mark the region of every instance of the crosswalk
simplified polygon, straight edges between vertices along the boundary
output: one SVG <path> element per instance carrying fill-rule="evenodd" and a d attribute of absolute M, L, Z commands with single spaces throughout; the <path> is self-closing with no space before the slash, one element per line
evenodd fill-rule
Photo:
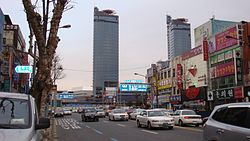
<path fill-rule="evenodd" d="M 80 125 L 79 127 L 79 122 L 72 118 L 59 118 L 55 120 L 55 122 L 56 126 L 60 126 L 62 128 L 66 130 L 73 129 L 81 129 Z"/>

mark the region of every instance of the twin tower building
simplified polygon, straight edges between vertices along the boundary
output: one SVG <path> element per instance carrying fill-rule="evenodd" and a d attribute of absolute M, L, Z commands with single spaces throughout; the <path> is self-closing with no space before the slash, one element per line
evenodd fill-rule
<path fill-rule="evenodd" d="M 118 87 L 119 83 L 119 16 L 112 10 L 106 9 L 108 10 L 99 10 L 96 6 L 94 9 L 94 41 L 93 46 L 94 44 L 93 51 L 93 96 L 100 96 L 104 92 L 106 87 Z M 167 26 L 168 30 L 167 34 L 168 40 L 167 39 L 168 49 L 168 59 L 173 58 L 171 57 L 177 56 L 191 49 L 190 24 L 184 19 L 177 19 L 173 20 L 170 16 L 167 16 Z M 178 41 L 181 40 L 181 42 Z"/>

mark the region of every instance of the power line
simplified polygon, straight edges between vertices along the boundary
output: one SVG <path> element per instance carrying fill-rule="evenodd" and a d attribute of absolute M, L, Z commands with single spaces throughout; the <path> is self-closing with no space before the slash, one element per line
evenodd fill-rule
<path fill-rule="evenodd" d="M 90 70 L 73 69 L 65 68 L 62 70 L 69 71 L 82 72 L 90 72 L 88 73 L 93 72 L 95 72 Z M 149 68 L 149 66 L 145 66 L 141 67 L 130 68 L 124 69 L 120 69 L 120 71 L 129 71 L 133 70 L 144 69 Z M 95 71 L 96 72 L 105 72 L 107 71 Z M 107 70 L 108 73 L 109 70 Z"/>

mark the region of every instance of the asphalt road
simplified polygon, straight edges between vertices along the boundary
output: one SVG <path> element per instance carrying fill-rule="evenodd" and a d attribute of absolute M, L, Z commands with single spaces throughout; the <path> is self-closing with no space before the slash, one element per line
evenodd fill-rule
<path fill-rule="evenodd" d="M 100 118 L 100 122 L 82 122 L 81 119 L 80 114 L 75 113 L 71 116 L 65 116 L 62 118 L 56 118 L 57 136 L 58 141 L 201 141 L 203 132 L 202 127 L 183 127 L 175 126 L 173 130 L 163 129 L 154 129 L 150 130 L 146 128 L 137 128 L 135 120 L 123 121 L 109 121 L 108 118 Z"/>

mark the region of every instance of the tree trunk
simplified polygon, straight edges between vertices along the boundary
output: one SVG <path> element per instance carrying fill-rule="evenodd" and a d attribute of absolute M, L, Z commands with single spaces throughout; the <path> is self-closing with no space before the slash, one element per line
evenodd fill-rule
<path fill-rule="evenodd" d="M 45 112 L 44 112 L 46 104 L 46 99 L 52 87 L 52 80 L 51 75 L 52 61 L 54 57 L 58 42 L 58 38 L 57 35 L 59 27 L 59 24 L 65 7 L 68 2 L 67 0 L 57 0 L 54 8 L 53 11 L 52 19 L 50 23 L 50 30 L 48 39 L 46 39 L 46 35 L 44 35 L 44 30 L 48 30 L 43 28 L 44 27 L 41 16 L 39 13 L 35 12 L 35 6 L 33 6 L 31 0 L 22 0 L 25 10 L 27 18 L 27 20 L 34 33 L 36 40 L 39 52 L 39 55 L 36 67 L 37 67 L 37 71 L 35 75 L 34 80 L 32 84 L 31 92 L 32 96 L 36 99 L 36 101 L 40 116 L 44 116 Z"/>

